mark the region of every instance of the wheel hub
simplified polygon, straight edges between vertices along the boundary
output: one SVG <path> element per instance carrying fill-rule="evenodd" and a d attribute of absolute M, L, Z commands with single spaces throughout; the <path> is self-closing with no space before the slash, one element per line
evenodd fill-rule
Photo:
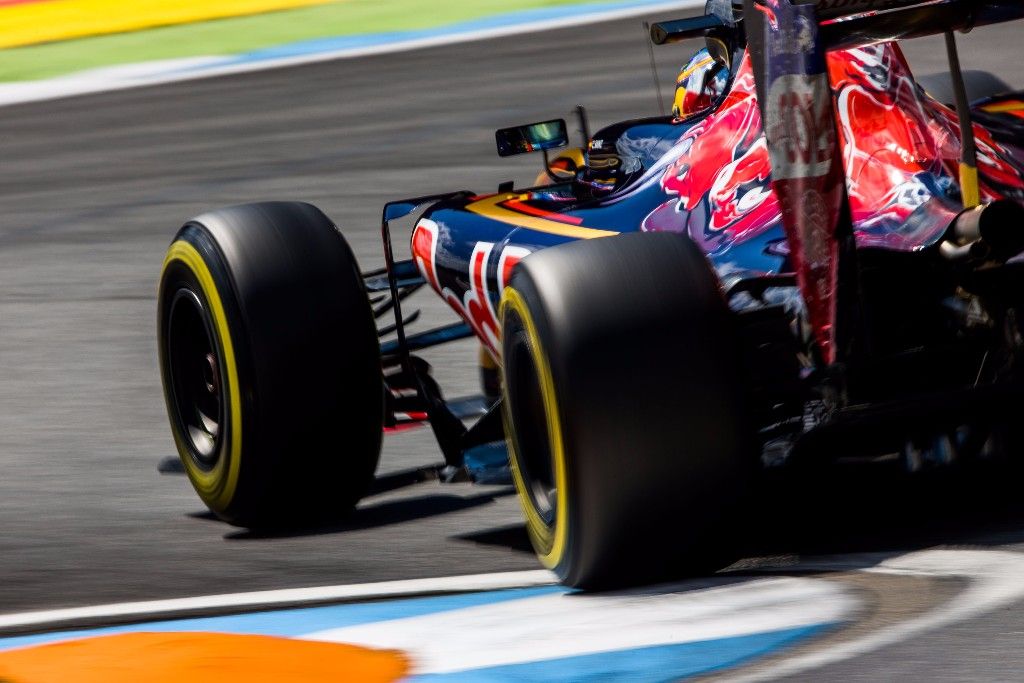
<path fill-rule="evenodd" d="M 219 458 L 225 405 L 219 360 L 208 313 L 196 293 L 187 288 L 182 288 L 174 296 L 169 316 L 167 345 L 173 414 L 181 434 L 185 436 L 189 453 L 197 465 L 206 470 L 213 469 Z"/>
<path fill-rule="evenodd" d="M 205 361 L 203 377 L 207 392 L 212 395 L 219 394 L 219 373 L 217 360 L 213 353 L 207 353 L 205 357 Z"/>

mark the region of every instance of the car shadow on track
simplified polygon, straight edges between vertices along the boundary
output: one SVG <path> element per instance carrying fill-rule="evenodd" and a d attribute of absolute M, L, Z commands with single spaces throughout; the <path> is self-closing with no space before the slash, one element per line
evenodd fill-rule
<path fill-rule="evenodd" d="M 533 554 L 533 549 L 525 525 L 521 523 L 467 534 L 456 535 L 451 538 L 489 546 L 500 547 L 518 552 Z"/>
<path fill-rule="evenodd" d="M 894 554 L 946 545 L 999 546 L 1024 543 L 1024 468 L 990 463 L 983 466 L 942 470 L 910 477 L 890 468 L 867 466 L 835 469 L 767 483 L 755 497 L 746 515 L 741 544 L 744 557 L 838 555 L 861 553 Z"/>
<path fill-rule="evenodd" d="M 844 568 L 871 566 L 893 556 L 939 546 L 996 547 L 1024 543 L 1024 468 L 990 464 L 978 467 L 948 469 L 910 477 L 888 466 L 839 467 L 798 476 L 772 477 L 761 486 L 739 521 L 729 558 L 737 560 L 726 575 L 758 573 L 763 569 L 796 564 L 817 557 L 842 556 L 837 561 Z M 502 547 L 518 552 L 533 553 L 528 537 L 521 523 L 454 536 L 457 540 Z"/>
<path fill-rule="evenodd" d="M 433 494 L 361 504 L 349 517 L 334 523 L 298 528 L 287 528 L 260 530 L 241 529 L 227 533 L 224 538 L 228 540 L 253 540 L 273 538 L 286 538 L 334 534 L 371 529 L 399 524 L 478 507 L 490 504 L 499 498 L 515 494 L 513 488 L 503 487 L 470 496 L 462 496 L 450 494 Z"/>
<path fill-rule="evenodd" d="M 761 567 L 791 564 L 817 556 L 862 555 L 866 566 L 898 554 L 939 546 L 986 546 L 1024 545 L 1024 468 L 990 464 L 981 467 L 955 468 L 906 477 L 892 467 L 868 465 L 837 467 L 797 476 L 772 477 L 761 486 L 744 513 L 737 530 L 733 559 L 741 559 L 728 573 L 758 572 Z M 233 530 L 224 536 L 229 540 L 252 540 L 338 534 L 400 524 L 492 504 L 497 498 L 514 495 L 512 487 L 487 490 L 468 496 L 440 493 L 398 498 L 386 494 L 431 480 L 422 468 L 389 474 L 376 481 L 371 494 L 385 499 L 365 501 L 350 517 L 335 523 L 303 528 L 264 530 Z M 504 548 L 521 553 L 533 553 L 524 526 L 516 523 L 453 536 L 454 540 Z M 212 519 L 208 512 L 192 515 Z M 844 563 L 858 561 L 851 556 Z"/>

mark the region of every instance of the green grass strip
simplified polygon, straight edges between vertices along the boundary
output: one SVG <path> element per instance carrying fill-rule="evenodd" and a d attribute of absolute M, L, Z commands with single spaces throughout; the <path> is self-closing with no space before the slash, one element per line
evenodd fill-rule
<path fill-rule="evenodd" d="M 82 70 L 127 63 L 197 56 L 238 54 L 269 46 L 325 37 L 430 28 L 507 12 L 583 2 L 583 0 L 353 0 L 344 0 L 338 3 L 257 15 L 39 45 L 0 50 L 0 81 L 23 81 L 47 78 Z"/>

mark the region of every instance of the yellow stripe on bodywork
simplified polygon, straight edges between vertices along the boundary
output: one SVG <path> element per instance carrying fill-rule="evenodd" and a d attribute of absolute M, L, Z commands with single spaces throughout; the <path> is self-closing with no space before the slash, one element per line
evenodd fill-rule
<path fill-rule="evenodd" d="M 519 213 L 503 207 L 499 203 L 521 195 L 507 194 L 500 194 L 488 198 L 479 200 L 470 204 L 466 208 L 472 212 L 503 223 L 545 233 L 581 239 L 586 239 L 613 236 L 619 232 L 573 225 Z M 520 197 L 526 199 L 525 194 Z"/>
<path fill-rule="evenodd" d="M 190 23 L 314 5 L 325 4 L 332 0 L 131 0 L 52 0 L 0 7 L 0 48 L 6 48 L 92 36 L 132 31 L 149 28 Z"/>
<path fill-rule="evenodd" d="M 978 169 L 965 163 L 961 163 L 959 170 L 962 199 L 964 208 L 969 209 L 976 207 L 981 203 L 979 176 Z"/>
<path fill-rule="evenodd" d="M 242 430 L 241 402 L 237 367 L 233 344 L 223 305 L 209 268 L 197 250 L 188 242 L 176 240 L 171 246 L 165 259 L 164 270 L 174 261 L 181 262 L 197 277 L 209 307 L 222 352 L 226 371 L 229 397 L 230 421 L 227 431 L 229 443 L 229 454 L 226 460 L 227 472 L 224 476 L 225 458 L 220 458 L 212 470 L 207 472 L 196 466 L 183 441 L 184 435 L 179 434 L 176 423 L 172 420 L 172 429 L 179 454 L 188 474 L 204 501 L 215 510 L 224 511 L 233 499 L 239 475 L 241 455 Z"/>
<path fill-rule="evenodd" d="M 554 569 L 561 562 L 567 545 L 568 531 L 568 496 L 567 471 L 558 404 L 552 374 L 535 325 L 525 301 L 513 287 L 506 287 L 503 292 L 499 310 L 503 320 L 507 309 L 514 310 L 523 323 L 539 379 L 547 425 L 549 444 L 554 466 L 556 493 L 556 505 L 555 522 L 553 528 L 548 526 L 534 507 L 532 498 L 518 467 L 518 458 L 506 401 L 504 412 L 506 439 L 510 455 L 510 467 L 521 505 L 527 520 L 527 527 L 539 559 L 545 568 Z"/>
<path fill-rule="evenodd" d="M 1016 100 L 1004 102 L 993 104 L 985 105 L 980 108 L 987 113 L 1002 113 L 1015 112 L 1024 110 L 1024 101 Z"/>

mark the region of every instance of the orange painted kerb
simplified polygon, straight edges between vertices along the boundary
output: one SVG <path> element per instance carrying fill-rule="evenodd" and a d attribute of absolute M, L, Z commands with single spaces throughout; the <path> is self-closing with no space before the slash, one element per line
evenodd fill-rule
<path fill-rule="evenodd" d="M 0 681 L 7 683 L 278 683 L 284 682 L 319 683 L 350 681 L 390 683 L 404 677 L 409 671 L 408 661 L 401 653 L 346 645 L 267 636 L 208 633 L 130 633 L 95 637 L 0 652 Z"/>
<path fill-rule="evenodd" d="M 333 0 L 48 0 L 44 2 L 24 2 L 0 4 L 0 48 L 5 48 L 203 21 L 323 4 Z"/>

